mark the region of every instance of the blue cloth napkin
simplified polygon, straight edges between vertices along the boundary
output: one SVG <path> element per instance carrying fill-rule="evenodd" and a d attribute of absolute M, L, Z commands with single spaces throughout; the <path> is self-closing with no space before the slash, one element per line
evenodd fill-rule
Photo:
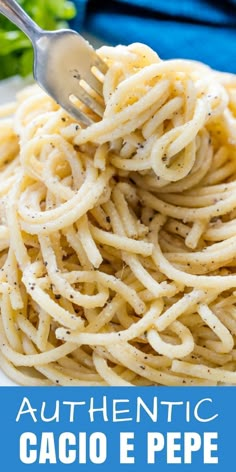
<path fill-rule="evenodd" d="M 111 0 L 106 2 L 97 0 L 75 0 L 78 12 L 75 25 L 78 30 L 82 29 L 94 34 L 105 42 L 113 45 L 120 44 L 128 44 L 134 42 L 142 42 L 147 44 L 157 51 L 161 58 L 165 59 L 172 58 L 188 58 L 202 61 L 217 69 L 236 73 L 236 0 Z"/>

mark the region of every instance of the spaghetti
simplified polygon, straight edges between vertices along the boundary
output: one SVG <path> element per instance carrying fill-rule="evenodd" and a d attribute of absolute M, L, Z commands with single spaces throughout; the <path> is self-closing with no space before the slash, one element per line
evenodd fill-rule
<path fill-rule="evenodd" d="M 84 130 L 41 90 L 35 85 L 20 92 L 16 102 L 0 107 L 0 304 L 0 360 L 3 371 L 19 385 L 201 385 L 236 384 L 236 77 L 229 74 L 219 73 L 200 63 L 182 60 L 162 61 L 148 46 L 133 44 L 127 47 L 102 47 L 98 52 L 109 67 L 103 85 L 105 111 L 102 119 Z"/>

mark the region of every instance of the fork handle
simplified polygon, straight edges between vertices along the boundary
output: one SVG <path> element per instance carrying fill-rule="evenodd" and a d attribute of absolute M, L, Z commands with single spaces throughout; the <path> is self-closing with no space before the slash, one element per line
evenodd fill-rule
<path fill-rule="evenodd" d="M 0 0 L 0 13 L 1 13 L 17 26 L 28 36 L 30 40 L 34 43 L 37 38 L 42 34 L 42 30 L 27 14 L 19 5 L 16 0 Z"/>

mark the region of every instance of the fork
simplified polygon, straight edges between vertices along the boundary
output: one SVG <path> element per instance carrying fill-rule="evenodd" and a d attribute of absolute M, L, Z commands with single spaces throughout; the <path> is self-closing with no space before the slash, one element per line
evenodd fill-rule
<path fill-rule="evenodd" d="M 102 81 L 103 77 L 107 70 L 107 66 L 97 54 L 91 45 L 79 34 L 73 30 L 63 29 L 56 31 L 46 31 L 40 28 L 26 13 L 15 0 L 0 0 L 0 12 L 16 25 L 28 36 L 32 43 L 34 50 L 34 61 L 33 74 L 35 79 L 42 88 L 63 108 L 78 121 L 84 126 L 88 126 L 103 116 L 104 108 L 102 93 L 103 86 Z M 84 104 L 83 111 L 76 105 L 76 99 Z M 87 106 L 88 112 L 84 111 Z"/>

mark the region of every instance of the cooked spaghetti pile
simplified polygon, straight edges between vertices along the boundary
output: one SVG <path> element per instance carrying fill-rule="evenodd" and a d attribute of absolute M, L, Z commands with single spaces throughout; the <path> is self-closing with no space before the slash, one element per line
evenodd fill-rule
<path fill-rule="evenodd" d="M 105 111 L 101 120 L 94 116 L 95 123 L 84 130 L 42 91 L 36 86 L 23 89 L 16 102 L 0 108 L 0 217 L 0 292 L 1 314 L 0 321 L 1 367 L 16 383 L 26 385 L 198 385 L 236 384 L 236 76 L 215 72 L 203 64 L 181 60 L 161 61 L 153 51 L 140 43 L 128 47 L 100 48 L 99 53 L 108 66 L 103 88 Z"/>

